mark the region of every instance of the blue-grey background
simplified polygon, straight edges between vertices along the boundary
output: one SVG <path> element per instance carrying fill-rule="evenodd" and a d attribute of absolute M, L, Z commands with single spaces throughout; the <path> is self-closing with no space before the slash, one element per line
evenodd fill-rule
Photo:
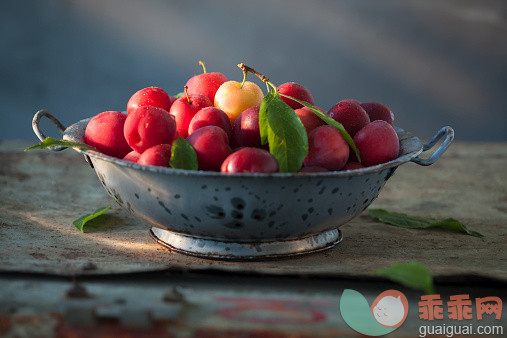
<path fill-rule="evenodd" d="M 160 86 L 171 94 L 179 93 L 189 77 L 201 72 L 197 60 L 204 59 L 209 71 L 222 71 L 229 79 L 241 80 L 242 75 L 236 64 L 244 62 L 266 75 L 277 85 L 291 80 L 305 85 L 314 95 L 317 105 L 327 110 L 340 99 L 353 98 L 362 101 L 377 101 L 388 105 L 396 115 L 395 124 L 427 140 L 443 125 L 453 125 L 458 140 L 475 141 L 507 141 L 507 1 L 428 0 L 312 1 L 277 0 L 255 1 L 166 1 L 100 0 L 72 1 L 68 0 L 26 1 L 3 0 L 0 5 L 0 139 L 37 140 L 31 129 L 31 119 L 36 111 L 43 108 L 50 110 L 66 125 L 106 110 L 125 110 L 129 96 L 142 87 Z M 43 128 L 52 129 L 46 121 Z"/>

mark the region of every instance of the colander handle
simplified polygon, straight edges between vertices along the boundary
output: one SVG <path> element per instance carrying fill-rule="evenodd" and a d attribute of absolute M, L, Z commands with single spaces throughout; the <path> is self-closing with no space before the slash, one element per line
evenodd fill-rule
<path fill-rule="evenodd" d="M 42 117 L 48 118 L 62 134 L 64 133 L 66 128 L 64 126 L 56 117 L 46 110 L 39 110 L 34 116 L 32 122 L 32 127 L 35 133 L 42 142 L 46 137 L 45 133 L 41 129 L 39 124 Z M 65 149 L 68 147 L 60 146 L 56 146 L 52 147 L 47 148 L 54 151 L 60 151 Z"/>
<path fill-rule="evenodd" d="M 436 162 L 447 149 L 453 140 L 454 138 L 454 131 L 451 127 L 447 126 L 439 130 L 437 134 L 427 143 L 423 145 L 423 153 L 433 148 L 436 143 L 445 136 L 445 139 L 439 147 L 433 152 L 429 158 L 423 159 L 418 156 L 410 160 L 415 163 L 423 166 L 427 166 L 432 164 Z"/>

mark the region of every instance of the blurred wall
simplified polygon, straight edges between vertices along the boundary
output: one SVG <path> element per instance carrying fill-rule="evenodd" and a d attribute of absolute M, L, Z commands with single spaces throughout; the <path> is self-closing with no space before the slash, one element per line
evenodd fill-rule
<path fill-rule="evenodd" d="M 442 125 L 454 126 L 457 140 L 476 141 L 507 141 L 507 1 L 401 1 L 293 1 L 289 0 L 269 1 L 166 1 L 100 0 L 86 1 L 4 1 L 0 2 L 0 139 L 36 140 L 31 128 L 31 119 L 36 111 L 43 108 L 50 110 L 66 125 L 105 110 L 125 110 L 129 96 L 142 87 L 159 86 L 174 94 L 180 92 L 188 77 L 201 72 L 197 60 L 204 59 L 209 71 L 221 71 L 230 79 L 241 80 L 242 75 L 236 64 L 244 62 L 266 75 L 276 84 L 293 81 L 303 84 L 313 93 L 318 106 L 327 110 L 340 99 L 353 98 L 362 101 L 377 101 L 388 105 L 396 115 L 395 124 L 425 139 L 430 138 Z M 47 122 L 43 128 L 52 129 Z"/>

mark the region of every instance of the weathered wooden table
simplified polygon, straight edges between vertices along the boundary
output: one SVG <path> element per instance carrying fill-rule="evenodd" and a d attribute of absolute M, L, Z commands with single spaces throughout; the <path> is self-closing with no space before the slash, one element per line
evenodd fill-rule
<path fill-rule="evenodd" d="M 42 335 L 87 335 L 92 328 L 96 334 L 200 334 L 204 335 L 277 333 L 282 334 L 355 335 L 339 317 L 338 300 L 343 288 L 353 288 L 362 292 L 370 302 L 382 290 L 393 288 L 403 290 L 414 306 L 405 324 L 394 335 L 416 335 L 418 324 L 417 299 L 421 292 L 410 290 L 373 275 L 372 271 L 399 262 L 417 261 L 428 267 L 435 279 L 437 290 L 441 295 L 462 293 L 505 297 L 507 274 L 506 234 L 507 224 L 507 143 L 468 144 L 455 142 L 437 163 L 427 168 L 408 163 L 399 168 L 371 207 L 441 219 L 451 217 L 460 220 L 470 229 L 481 232 L 486 237 L 478 238 L 440 229 L 424 230 L 405 229 L 379 223 L 365 213 L 342 227 L 344 241 L 330 250 L 289 259 L 254 262 L 223 262 L 201 259 L 172 252 L 154 242 L 144 224 L 119 208 L 103 189 L 94 172 L 79 154 L 69 150 L 59 153 L 47 151 L 23 152 L 26 142 L 0 142 L 0 336 L 37 332 Z M 73 219 L 106 205 L 114 206 L 103 218 L 91 225 L 83 235 L 72 226 Z"/>

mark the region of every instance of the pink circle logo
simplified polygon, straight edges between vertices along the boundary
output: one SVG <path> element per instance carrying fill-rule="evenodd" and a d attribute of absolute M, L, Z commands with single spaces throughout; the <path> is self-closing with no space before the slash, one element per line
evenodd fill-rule
<path fill-rule="evenodd" d="M 401 326 L 407 317 L 408 311 L 408 302 L 406 296 L 398 290 L 386 290 L 377 296 L 370 309 L 376 321 L 382 326 L 392 328 Z"/>

